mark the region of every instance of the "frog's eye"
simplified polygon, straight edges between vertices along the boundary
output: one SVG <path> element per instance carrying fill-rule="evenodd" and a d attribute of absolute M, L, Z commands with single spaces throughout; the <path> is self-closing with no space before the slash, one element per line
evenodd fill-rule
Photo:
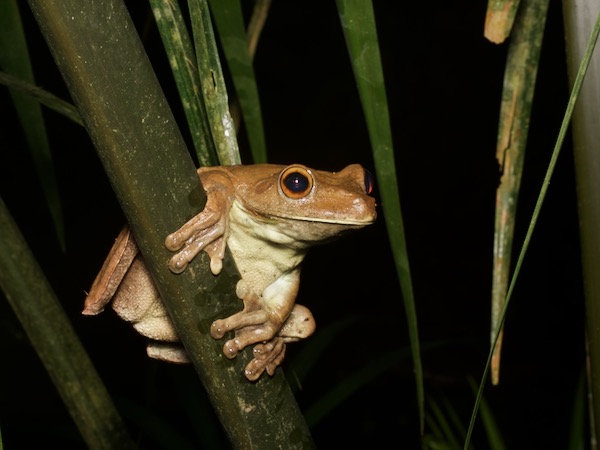
<path fill-rule="evenodd" d="M 369 171 L 365 169 L 364 172 L 364 182 L 365 192 L 366 194 L 370 194 L 373 190 L 374 186 L 374 181 L 373 177 Z"/>
<path fill-rule="evenodd" d="M 302 166 L 293 165 L 283 170 L 279 179 L 279 183 L 282 193 L 291 199 L 298 199 L 306 196 L 311 190 L 314 184 L 314 180 L 312 175 L 309 170 L 308 170 Z"/>

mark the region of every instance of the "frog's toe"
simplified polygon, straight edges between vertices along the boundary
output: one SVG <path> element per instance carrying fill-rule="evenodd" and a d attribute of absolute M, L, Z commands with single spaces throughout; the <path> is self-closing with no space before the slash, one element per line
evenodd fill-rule
<path fill-rule="evenodd" d="M 215 339 L 221 339 L 230 329 L 226 320 L 222 319 L 218 319 L 213 322 L 211 326 L 210 331 L 211 336 Z"/>
<path fill-rule="evenodd" d="M 245 346 L 240 343 L 239 339 L 236 338 L 229 340 L 224 344 L 223 349 L 224 354 L 227 358 L 232 359 L 237 356 L 237 355 Z"/>
<path fill-rule="evenodd" d="M 247 379 L 253 381 L 259 378 L 262 373 L 266 371 L 271 376 L 273 376 L 277 368 L 284 359 L 286 346 L 283 339 L 278 337 L 264 343 L 256 345 L 253 350 L 254 357 L 246 367 L 244 372 Z"/>
<path fill-rule="evenodd" d="M 236 336 L 244 346 L 271 339 L 275 334 L 278 328 L 276 325 L 268 321 L 268 313 L 263 310 L 257 310 L 249 312 L 242 311 L 235 314 L 224 319 L 216 319 L 211 326 L 211 335 L 216 339 L 222 338 L 227 332 L 237 330 Z"/>
<path fill-rule="evenodd" d="M 273 360 L 275 356 L 285 353 L 285 346 L 284 339 L 280 337 L 276 337 L 268 341 L 254 346 L 253 350 L 253 354 L 255 359 L 264 361 L 269 360 Z"/>
<path fill-rule="evenodd" d="M 226 356 L 231 359 L 235 357 L 238 353 L 250 345 L 259 343 L 254 350 L 255 359 L 267 359 L 277 346 L 283 344 L 283 338 L 279 337 L 274 338 L 275 334 L 275 329 L 267 324 L 260 326 L 247 326 L 241 329 L 237 329 L 234 338 L 229 340 L 224 344 L 223 351 Z M 211 333 L 215 338 L 215 335 L 223 335 L 232 328 L 227 326 L 227 319 L 214 321 Z M 278 344 L 279 340 L 282 343 Z"/>

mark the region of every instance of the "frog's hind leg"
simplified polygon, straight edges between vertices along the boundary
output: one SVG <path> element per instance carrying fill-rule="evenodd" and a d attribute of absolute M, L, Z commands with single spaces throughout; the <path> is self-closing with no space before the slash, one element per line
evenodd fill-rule
<path fill-rule="evenodd" d="M 191 361 L 187 352 L 182 345 L 178 345 L 175 343 L 151 342 L 147 345 L 147 353 L 149 357 L 155 359 L 171 363 L 182 364 L 189 364 Z"/>
<path fill-rule="evenodd" d="M 225 319 L 215 321 L 211 328 L 211 334 L 214 338 L 218 339 L 222 337 L 229 331 L 235 331 L 235 337 L 229 340 L 224 344 L 223 351 L 228 358 L 233 358 L 242 350 L 248 346 L 256 343 L 269 341 L 274 337 L 278 330 L 277 326 L 268 320 L 268 313 L 263 310 L 258 310 L 249 312 L 243 311 L 235 314 Z"/>
<path fill-rule="evenodd" d="M 137 245 L 131 234 L 129 227 L 127 225 L 122 228 L 113 245 L 85 300 L 84 310 L 81 313 L 85 315 L 96 315 L 103 311 L 105 306 L 109 303 L 117 291 L 121 283 L 139 252 Z"/>

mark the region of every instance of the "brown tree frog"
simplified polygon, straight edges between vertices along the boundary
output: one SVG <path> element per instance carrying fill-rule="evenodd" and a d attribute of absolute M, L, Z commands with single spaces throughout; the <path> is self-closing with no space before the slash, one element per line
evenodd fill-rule
<path fill-rule="evenodd" d="M 313 317 L 308 309 L 295 303 L 299 286 L 300 264 L 311 246 L 322 243 L 372 223 L 376 219 L 375 200 L 368 195 L 373 187 L 371 177 L 360 165 L 354 164 L 336 173 L 314 170 L 299 164 L 287 166 L 259 164 L 252 165 L 204 167 L 197 170 L 207 194 L 205 209 L 165 239 L 165 246 L 175 253 L 169 264 L 171 271 L 179 274 L 198 253 L 204 251 L 210 256 L 210 269 L 215 276 L 221 272 L 225 249 L 227 245 L 241 276 L 235 292 L 244 304 L 240 312 L 213 322 L 210 335 L 219 340 L 231 331 L 235 332 L 234 337 L 226 341 L 223 348 L 224 355 L 231 359 L 248 346 L 254 345 L 253 358 L 244 370 L 248 380 L 255 380 L 265 371 L 271 376 L 284 357 L 286 343 L 308 337 L 316 329 Z M 188 358 L 134 242 L 127 228 L 120 234 L 94 283 L 86 300 L 84 314 L 98 314 L 111 299 L 113 307 L 121 318 L 131 322 L 138 332 L 152 340 L 148 346 L 148 356 L 172 362 L 189 362 Z"/>

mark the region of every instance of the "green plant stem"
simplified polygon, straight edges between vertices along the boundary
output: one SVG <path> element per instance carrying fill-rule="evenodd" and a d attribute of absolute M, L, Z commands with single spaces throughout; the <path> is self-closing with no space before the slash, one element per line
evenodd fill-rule
<path fill-rule="evenodd" d="M 235 285 L 239 277 L 230 258 L 226 258 L 222 274 L 215 278 L 210 272 L 206 254 L 196 258 L 182 274 L 176 275 L 168 270 L 167 262 L 171 255 L 163 245 L 166 236 L 203 208 L 204 194 L 191 159 L 123 2 L 119 0 L 84 2 L 77 0 L 28 0 L 31 7 L 87 128 L 165 305 L 234 448 L 312 448 L 312 442 L 308 428 L 280 369 L 273 378 L 263 376 L 256 384 L 246 381 L 242 368 L 251 356 L 251 349 L 229 361 L 222 353 L 222 342 L 215 341 L 209 334 L 209 326 L 215 318 L 226 316 L 241 306 L 235 295 Z"/>
<path fill-rule="evenodd" d="M 94 368 L 53 291 L 2 200 L 0 200 L 0 286 L 19 320 L 59 393 L 85 441 L 90 449 L 131 449 L 135 448 L 131 439 L 103 384 Z"/>

